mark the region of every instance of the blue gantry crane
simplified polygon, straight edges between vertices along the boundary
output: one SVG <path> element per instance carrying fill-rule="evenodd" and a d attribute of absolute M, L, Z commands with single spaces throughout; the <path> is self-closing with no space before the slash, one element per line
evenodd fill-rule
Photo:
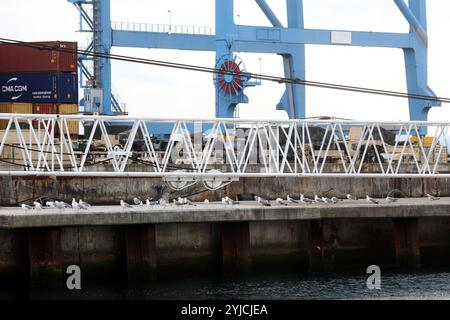
<path fill-rule="evenodd" d="M 80 103 L 87 112 L 95 112 L 110 115 L 121 115 L 126 114 L 125 105 L 121 100 L 117 92 L 114 92 L 111 81 L 111 63 L 109 59 L 99 57 L 86 54 L 78 56 L 78 63 L 80 78 L 80 87 L 84 89 L 84 96 Z M 109 54 L 112 46 L 111 37 L 110 8 L 110 1 L 90 0 L 67 0 L 76 6 L 80 13 L 79 32 L 84 32 L 92 34 L 82 49 L 88 53 L 96 53 Z"/>
<path fill-rule="evenodd" d="M 399 48 L 404 50 L 407 85 L 408 93 L 436 97 L 428 85 L 427 74 L 427 50 L 428 46 L 426 4 L 426 0 L 409 0 L 407 5 L 404 0 L 393 0 L 410 26 L 410 31 L 405 33 L 364 32 L 360 31 L 304 29 L 303 0 L 286 0 L 287 14 L 287 25 L 283 25 L 265 0 L 254 0 L 272 25 L 272 27 L 240 25 L 234 22 L 234 0 L 215 0 L 215 28 L 168 25 L 158 25 L 135 23 L 112 23 L 110 17 L 110 0 L 68 0 L 80 10 L 80 25 L 88 25 L 88 31 L 93 32 L 93 42 L 87 47 L 95 52 L 110 53 L 112 47 L 154 48 L 184 50 L 211 51 L 216 53 L 216 68 L 221 71 L 214 77 L 216 94 L 216 117 L 232 117 L 237 104 L 249 102 L 244 92 L 245 87 L 259 83 L 245 77 L 244 64 L 235 53 L 241 52 L 278 54 L 282 57 L 285 77 L 305 79 L 305 44 Z M 111 65 L 108 59 L 94 57 L 92 74 L 83 64 L 88 57 L 80 57 L 80 73 L 89 79 L 89 90 L 102 91 L 96 95 L 100 113 L 107 114 L 121 113 L 121 108 L 111 91 Z M 290 118 L 305 118 L 305 88 L 301 85 L 286 84 L 286 89 L 278 104 L 277 109 L 286 111 Z M 428 111 L 432 107 L 441 105 L 435 100 L 422 100 L 409 98 L 409 114 L 411 120 L 427 120 Z M 92 5 L 90 13 L 84 8 Z M 81 26 L 80 31 L 86 31 Z"/>

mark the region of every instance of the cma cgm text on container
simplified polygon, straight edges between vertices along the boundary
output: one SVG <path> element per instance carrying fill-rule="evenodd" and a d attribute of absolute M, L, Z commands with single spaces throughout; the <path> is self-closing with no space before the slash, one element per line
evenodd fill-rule
<path fill-rule="evenodd" d="M 51 42 L 33 42 L 18 44 L 0 44 L 0 73 L 26 72 L 44 72 L 48 73 L 55 72 L 77 72 L 77 42 L 66 42 L 55 41 Z M 28 46 L 44 46 L 51 49 L 40 49 Z"/>
<path fill-rule="evenodd" d="M 15 102 L 38 103 L 78 103 L 78 90 L 77 73 L 10 73 L 6 74 L 0 74 L 0 102 Z"/>

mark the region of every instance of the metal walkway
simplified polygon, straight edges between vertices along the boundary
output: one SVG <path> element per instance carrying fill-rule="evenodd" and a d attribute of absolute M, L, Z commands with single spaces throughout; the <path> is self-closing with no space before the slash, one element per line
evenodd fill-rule
<path fill-rule="evenodd" d="M 111 26 L 113 30 L 123 31 L 142 32 L 164 33 L 171 34 L 201 35 L 214 36 L 215 34 L 215 27 L 201 26 L 180 25 L 168 24 L 154 24 L 146 23 L 124 22 L 111 22 Z"/>
<path fill-rule="evenodd" d="M 5 130 L 0 131 L 0 175 L 81 176 L 120 176 L 163 177 L 182 188 L 200 181 L 207 181 L 209 188 L 214 189 L 241 177 L 293 177 L 310 176 L 353 177 L 450 177 L 447 165 L 448 158 L 447 137 L 450 123 L 412 122 L 373 122 L 326 120 L 292 120 L 280 121 L 224 119 L 166 119 L 71 115 L 44 115 L 0 114 L 0 122 Z M 171 126 L 172 132 L 166 141 L 151 136 L 152 128 L 162 124 Z M 130 124 L 117 140 L 112 133 L 111 125 L 115 123 Z M 73 134 L 80 122 L 86 129 L 85 139 L 81 140 Z M 423 138 L 418 132 L 428 131 L 429 137 Z"/>

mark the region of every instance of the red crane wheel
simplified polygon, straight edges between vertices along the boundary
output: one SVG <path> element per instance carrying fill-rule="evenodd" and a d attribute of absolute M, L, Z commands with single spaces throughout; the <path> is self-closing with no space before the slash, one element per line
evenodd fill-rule
<path fill-rule="evenodd" d="M 232 60 L 228 57 L 219 62 L 218 67 L 219 71 L 216 77 L 217 84 L 222 92 L 228 95 L 238 95 L 244 90 L 242 72 L 241 66 L 242 62 L 236 63 L 236 57 Z"/>

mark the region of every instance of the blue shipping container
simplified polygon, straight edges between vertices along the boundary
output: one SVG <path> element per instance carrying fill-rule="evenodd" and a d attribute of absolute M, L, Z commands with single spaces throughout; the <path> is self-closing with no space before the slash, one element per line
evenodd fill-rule
<path fill-rule="evenodd" d="M 9 73 L 7 74 L 0 74 L 0 102 L 44 103 L 67 103 L 74 104 L 78 103 L 78 81 L 76 73 Z"/>

